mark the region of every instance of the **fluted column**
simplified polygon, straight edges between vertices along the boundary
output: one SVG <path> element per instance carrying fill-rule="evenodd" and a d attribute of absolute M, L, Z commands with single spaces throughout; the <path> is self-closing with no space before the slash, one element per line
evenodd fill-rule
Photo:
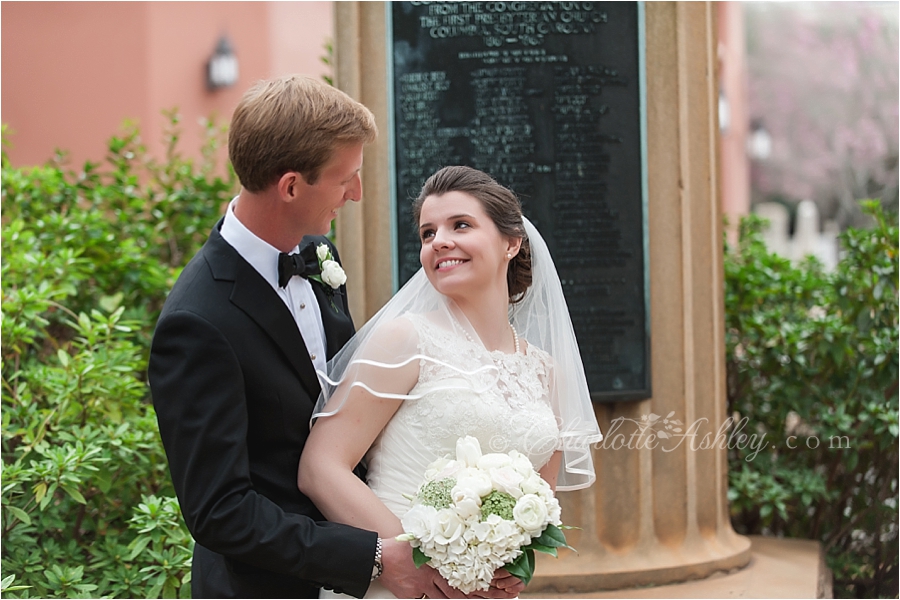
<path fill-rule="evenodd" d="M 578 554 L 563 550 L 558 560 L 539 556 L 537 572 L 528 593 L 584 592 L 687 580 L 747 565 L 751 543 L 731 529 L 727 503 L 726 439 L 714 437 L 726 419 L 722 229 L 717 190 L 717 107 L 715 18 L 713 2 L 654 2 L 645 4 L 647 95 L 648 191 L 652 398 L 642 402 L 596 405 L 596 414 L 607 439 L 593 451 L 598 480 L 589 490 L 560 494 L 564 521 L 582 528 L 567 533 Z M 388 155 L 385 6 L 380 2 L 336 2 L 336 84 L 374 110 L 381 132 L 380 141 L 365 152 L 364 201 L 360 207 L 345 207 L 338 223 L 338 242 L 349 276 L 355 319 L 361 323 L 390 297 L 391 263 Z M 680 422 L 680 433 L 661 421 L 670 415 Z M 659 415 L 661 420 L 649 424 L 650 415 Z"/>
<path fill-rule="evenodd" d="M 336 240 L 348 279 L 347 283 L 351 314 L 358 326 L 367 321 L 393 294 L 393 279 L 389 164 L 388 97 L 385 5 L 381 2 L 334 2 L 334 33 L 335 85 L 369 108 L 375 116 L 379 132 L 378 141 L 367 146 L 364 152 L 362 177 L 363 191 L 362 202 L 345 204 L 336 222 Z"/>
<path fill-rule="evenodd" d="M 528 593 L 602 590 L 683 581 L 747 565 L 751 543 L 732 529 L 728 513 L 726 449 L 729 431 L 716 438 L 726 420 L 722 224 L 717 192 L 717 109 L 715 15 L 712 3 L 657 3 L 645 4 L 647 94 L 649 261 L 650 270 L 652 399 L 640 402 L 596 406 L 597 418 L 608 437 L 593 453 L 599 479 L 592 489 L 560 495 L 565 520 L 582 528 L 567 535 L 578 553 L 562 552 L 559 560 L 539 558 L 537 574 Z M 681 421 L 668 430 L 663 418 Z M 660 417 L 655 423 L 648 422 L 652 414 Z"/>

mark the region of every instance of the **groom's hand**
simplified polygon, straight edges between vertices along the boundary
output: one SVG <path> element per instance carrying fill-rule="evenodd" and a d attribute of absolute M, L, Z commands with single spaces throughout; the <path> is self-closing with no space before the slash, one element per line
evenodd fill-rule
<path fill-rule="evenodd" d="M 382 555 L 383 573 L 379 579 L 382 584 L 398 598 L 421 598 L 425 596 L 431 599 L 442 599 L 447 598 L 462 599 L 467 597 L 461 592 L 451 587 L 447 581 L 435 570 L 427 565 L 416 569 L 412 556 L 412 548 L 409 543 L 397 541 L 391 538 L 382 539 L 383 544 Z M 514 596 L 496 596 L 504 598 L 510 598 Z"/>

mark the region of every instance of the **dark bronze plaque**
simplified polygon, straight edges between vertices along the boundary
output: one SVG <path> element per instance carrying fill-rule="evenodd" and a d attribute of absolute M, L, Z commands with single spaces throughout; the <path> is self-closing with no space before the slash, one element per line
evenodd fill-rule
<path fill-rule="evenodd" d="M 419 245 L 409 206 L 428 176 L 445 165 L 465 164 L 485 171 L 520 195 L 525 213 L 547 239 L 564 288 L 594 401 L 639 400 L 650 396 L 649 345 L 641 118 L 640 7 L 632 2 L 392 2 L 388 3 L 392 78 L 392 123 L 399 284 L 406 282 L 419 268 Z"/>

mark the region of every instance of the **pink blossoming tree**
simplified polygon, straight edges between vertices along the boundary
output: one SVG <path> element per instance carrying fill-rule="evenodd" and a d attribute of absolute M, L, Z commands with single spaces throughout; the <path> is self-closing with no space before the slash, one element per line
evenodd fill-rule
<path fill-rule="evenodd" d="M 885 206 L 897 208 L 898 196 L 898 53 L 898 5 L 889 2 L 745 3 L 748 53 L 748 87 L 750 118 L 760 120 L 773 139 L 771 156 L 754 162 L 751 175 L 754 200 L 781 199 L 791 204 L 810 198 L 818 204 L 823 218 L 836 219 L 841 226 L 860 225 L 863 221 L 858 201 L 865 198 L 880 198 Z"/>

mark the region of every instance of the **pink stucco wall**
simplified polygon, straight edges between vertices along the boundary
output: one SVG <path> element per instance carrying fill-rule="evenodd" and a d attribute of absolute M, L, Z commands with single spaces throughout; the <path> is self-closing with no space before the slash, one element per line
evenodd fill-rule
<path fill-rule="evenodd" d="M 2 119 L 13 131 L 9 156 L 15 166 L 44 163 L 57 147 L 69 151 L 73 168 L 88 159 L 99 162 L 105 154 L 105 141 L 118 131 L 124 119 L 136 120 L 151 151 L 161 155 L 162 110 L 177 107 L 182 116 L 182 154 L 197 156 L 202 134 L 197 120 L 214 114 L 225 123 L 243 91 L 258 79 L 294 72 L 320 76 L 328 70 L 320 61 L 326 39 L 332 37 L 332 2 L 3 2 L 2 9 Z M 205 65 L 222 33 L 229 36 L 239 61 L 240 78 L 235 87 L 210 93 L 205 87 Z"/>
<path fill-rule="evenodd" d="M 722 209 L 730 224 L 728 237 L 732 242 L 736 241 L 736 227 L 741 216 L 748 214 L 750 210 L 750 195 L 749 162 L 746 148 L 749 126 L 746 74 L 746 46 L 742 2 L 716 2 L 718 20 L 719 84 L 727 99 L 729 108 L 729 127 L 721 135 L 719 148 L 720 192 Z"/>

